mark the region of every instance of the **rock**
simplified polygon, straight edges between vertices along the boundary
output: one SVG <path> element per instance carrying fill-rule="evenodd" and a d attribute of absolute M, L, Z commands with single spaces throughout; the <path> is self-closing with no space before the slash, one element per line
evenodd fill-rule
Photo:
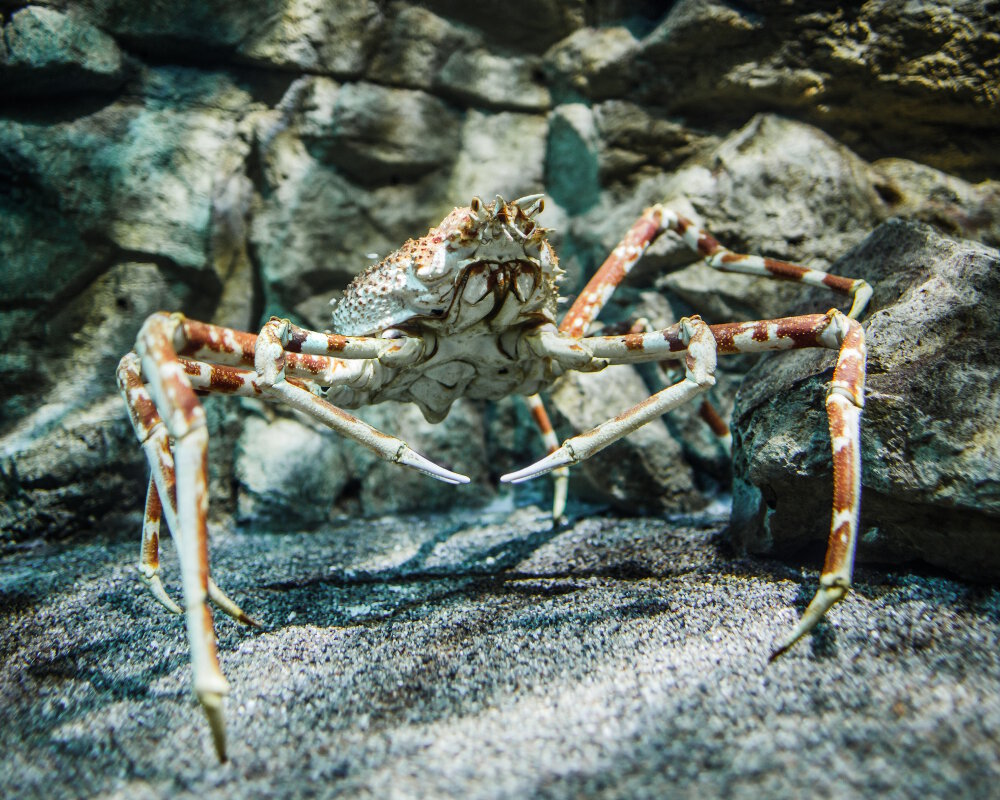
<path fill-rule="evenodd" d="M 296 419 L 284 418 L 268 419 L 258 412 L 245 421 L 235 456 L 235 475 L 239 483 L 238 508 L 239 520 L 267 529 L 295 528 L 327 521 L 342 490 L 352 477 L 342 448 L 330 441 L 332 434 L 324 435 Z"/>
<path fill-rule="evenodd" d="M 886 223 L 843 259 L 839 269 L 870 281 L 875 294 L 864 322 L 868 344 L 867 398 L 862 423 L 862 511 L 859 549 L 860 559 L 901 561 L 918 560 L 976 579 L 995 579 L 1000 573 L 1000 554 L 996 534 L 1000 505 L 1000 484 L 995 467 L 1000 460 L 996 421 L 1000 415 L 996 355 L 1000 350 L 995 314 L 1000 297 L 1000 263 L 997 251 L 972 242 L 951 240 L 920 224 L 894 220 Z M 831 461 L 824 409 L 824 383 L 830 377 L 835 355 L 811 350 L 768 357 L 751 371 L 739 394 L 733 419 L 736 448 L 733 526 L 741 542 L 751 551 L 788 553 L 824 541 L 829 530 Z M 818 295 L 811 300 L 812 309 L 821 307 Z"/>
<path fill-rule="evenodd" d="M 510 112 L 486 113 L 472 110 L 468 112 L 462 127 L 460 149 L 448 182 L 447 192 L 452 204 L 465 204 L 475 195 L 489 200 L 498 194 L 509 200 L 540 191 L 544 186 L 547 122 L 545 116 Z"/>
<path fill-rule="evenodd" d="M 3 30 L 0 52 L 0 95 L 26 97 L 55 93 L 61 94 L 92 91 L 105 92 L 118 88 L 126 79 L 122 53 L 113 39 L 87 22 L 42 6 L 28 6 L 15 12 Z"/>
<path fill-rule="evenodd" d="M 37 121 L 23 122 L 0 118 L 0 146 L 26 177 L 35 182 L 34 197 L 58 196 L 61 211 L 83 232 L 126 251 L 137 252 L 171 260 L 183 267 L 203 269 L 211 265 L 208 259 L 213 193 L 230 157 L 245 158 L 249 144 L 240 140 L 237 115 L 212 106 L 179 110 L 173 106 L 187 92 L 207 104 L 223 101 L 249 103 L 249 98 L 222 77 L 212 78 L 168 69 L 151 78 L 149 106 L 122 102 L 111 104 L 90 115 L 49 125 Z M 173 101 L 162 102 L 154 95 L 169 83 Z"/>
<path fill-rule="evenodd" d="M 471 51 L 456 51 L 450 56 L 441 69 L 436 85 L 439 91 L 462 102 L 476 107 L 520 111 L 545 111 L 550 105 L 549 90 L 542 83 L 539 59 L 533 58 L 517 58 L 495 55 L 484 49 Z"/>
<path fill-rule="evenodd" d="M 333 83 L 316 80 L 312 94 L 316 104 L 305 112 L 301 132 L 303 140 L 320 161 L 337 167 L 356 182 L 369 186 L 418 177 L 449 163 L 454 159 L 459 142 L 460 122 L 458 115 L 444 103 L 431 95 L 417 90 L 391 89 L 363 82 L 347 84 L 336 89 L 334 98 L 318 99 L 317 95 L 333 91 Z"/>
<path fill-rule="evenodd" d="M 146 317 L 163 306 L 205 313 L 212 307 L 198 287 L 178 282 L 168 270 L 150 263 L 127 262 L 113 266 L 44 315 L 35 312 L 23 325 L 23 334 L 33 342 L 33 358 L 22 367 L 11 365 L 4 369 L 12 381 L 6 400 L 14 425 L 0 433 L 0 468 L 8 476 L 0 490 L 0 504 L 5 509 L 0 520 L 0 540 L 28 538 L 43 531 L 56 539 L 91 529 L 104 514 L 114 516 L 116 526 L 127 511 L 140 509 L 145 492 L 143 458 L 113 383 L 118 360 L 133 347 L 137 330 Z"/>
<path fill-rule="evenodd" d="M 237 508 L 240 522 L 260 530 L 295 529 L 330 521 L 334 516 L 348 514 L 364 516 L 482 504 L 492 493 L 480 411 L 470 403 L 459 402 L 441 424 L 427 424 L 416 408 L 389 402 L 353 412 L 381 430 L 404 439 L 417 451 L 472 478 L 472 486 L 448 486 L 418 472 L 385 462 L 364 448 L 311 421 L 246 408 L 242 412 L 249 415 L 236 450 L 235 477 L 238 483 Z"/>
<path fill-rule="evenodd" d="M 1000 86 L 1000 67 L 992 57 L 999 34 L 994 10 L 975 1 L 902 6 L 885 0 L 866 4 L 850 16 L 837 7 L 806 9 L 757 1 L 737 7 L 719 0 L 688 0 L 675 4 L 656 29 L 643 38 L 630 68 L 638 76 L 636 101 L 663 106 L 668 112 L 687 114 L 689 123 L 745 116 L 766 106 L 819 126 L 867 158 L 889 151 L 967 177 L 996 172 L 998 162 L 991 135 L 1000 117 L 996 86 Z"/>
<path fill-rule="evenodd" d="M 577 215 L 593 207 L 600 199 L 598 135 L 593 113 L 587 105 L 579 104 L 561 104 L 550 116 L 546 155 L 546 183 L 549 195 L 570 214 Z"/>
<path fill-rule="evenodd" d="M 294 0 L 278 3 L 272 1 L 254 9 L 264 23 L 255 25 L 237 44 L 237 59 L 250 61 L 271 68 L 275 67 L 315 74 L 320 73 L 342 79 L 360 77 L 367 65 L 369 54 L 383 36 L 384 17 L 379 3 L 369 0 Z M 244 14 L 239 22 L 254 18 Z M 267 5 L 273 6 L 269 15 Z"/>
<path fill-rule="evenodd" d="M 367 73 L 368 78 L 377 83 L 409 88 L 432 90 L 445 63 L 461 53 L 479 46 L 480 40 L 471 29 L 451 22 L 422 7 L 405 4 L 393 4 L 391 17 L 379 39 Z"/>
<path fill-rule="evenodd" d="M 672 120 L 664 119 L 633 103 L 621 100 L 609 100 L 593 106 L 594 121 L 598 134 L 597 139 L 599 147 L 597 154 L 601 185 L 607 186 L 619 181 L 633 180 L 637 174 L 671 172 L 693 156 L 713 143 L 713 138 Z"/>
<path fill-rule="evenodd" d="M 694 473 L 685 460 L 680 444 L 671 437 L 662 421 L 653 421 L 572 468 L 570 477 L 577 482 L 576 492 L 592 501 L 605 502 L 632 513 L 653 513 L 665 510 L 688 510 L 704 506 L 707 500 L 697 491 Z M 567 433 L 562 439 L 591 429 L 648 398 L 651 393 L 634 368 L 618 365 L 597 373 L 569 373 L 560 380 L 551 393 L 550 411 L 556 429 Z"/>
<path fill-rule="evenodd" d="M 463 0 L 430 0 L 421 4 L 437 14 L 482 31 L 483 38 L 493 47 L 502 50 L 541 52 L 553 43 L 568 35 L 584 24 L 587 5 L 581 0 L 511 0 L 500 9 L 485 9 L 469 4 Z"/>
<path fill-rule="evenodd" d="M 138 542 L 140 520 L 135 513 L 143 507 L 146 485 L 141 468 L 142 455 L 117 395 L 105 395 L 92 403 L 80 404 L 55 399 L 38 403 L 33 413 L 0 439 L 0 544 L 6 545 L 43 536 L 54 541 L 81 534 L 92 536 L 96 530 L 135 535 Z"/>
<path fill-rule="evenodd" d="M 634 59 L 640 47 L 634 35 L 624 26 L 582 28 L 559 42 L 545 54 L 545 67 L 559 102 L 569 102 L 585 98 L 601 100 L 629 94 L 635 82 Z"/>
<path fill-rule="evenodd" d="M 874 187 L 886 201 L 893 215 L 924 221 L 953 237 L 973 238 L 995 247 L 1000 246 L 1000 182 L 988 180 L 973 184 L 925 165 L 904 159 L 890 158 L 876 161 L 872 167 L 886 180 Z"/>

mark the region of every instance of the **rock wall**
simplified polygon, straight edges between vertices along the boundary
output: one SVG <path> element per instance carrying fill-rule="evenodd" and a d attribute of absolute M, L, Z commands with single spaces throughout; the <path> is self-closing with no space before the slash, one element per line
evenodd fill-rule
<path fill-rule="evenodd" d="M 822 1 L 803 7 L 762 3 L 543 0 L 505 3 L 503 14 L 456 0 L 415 3 L 366 0 L 269 0 L 252 6 L 215 0 L 150 5 L 110 0 L 28 4 L 0 1 L 0 536 L 9 541 L 134 524 L 144 493 L 145 468 L 114 391 L 113 369 L 148 313 L 162 308 L 249 330 L 274 313 L 323 329 L 330 300 L 356 273 L 472 197 L 546 192 L 544 221 L 577 289 L 646 204 L 667 199 L 702 221 L 727 245 L 826 268 L 893 214 L 923 220 L 950 236 L 1000 242 L 1000 140 L 1000 40 L 995 3 L 867 3 L 855 11 Z M 527 413 L 518 403 L 459 404 L 443 424 L 430 428 L 410 409 L 379 405 L 362 416 L 474 479 L 465 490 L 432 486 L 284 413 L 248 402 L 211 398 L 213 511 L 271 527 L 308 525 L 335 515 L 483 503 L 502 473 L 535 460 L 542 450 Z M 729 480 L 728 457 L 690 409 L 654 425 L 579 472 L 579 491 L 635 510 L 696 508 Z M 673 237 L 663 237 L 605 316 L 612 322 L 645 316 L 659 326 L 695 310 L 713 321 L 786 314 L 800 295 L 798 288 L 712 274 Z M 663 376 L 627 370 L 566 383 L 551 400 L 562 434 L 598 422 L 646 395 Z M 727 415 L 746 366 L 726 364 L 713 400 Z"/>

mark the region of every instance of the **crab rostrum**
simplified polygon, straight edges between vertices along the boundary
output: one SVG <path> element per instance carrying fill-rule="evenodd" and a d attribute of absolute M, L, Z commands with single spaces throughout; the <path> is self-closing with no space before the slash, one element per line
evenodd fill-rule
<path fill-rule="evenodd" d="M 229 686 L 219 667 L 209 600 L 244 624 L 255 624 L 209 577 L 207 537 L 207 429 L 198 394 L 213 392 L 272 400 L 293 407 L 389 460 L 449 483 L 468 483 L 468 478 L 432 462 L 395 437 L 377 430 L 344 410 L 389 400 L 415 403 L 430 422 L 440 421 L 457 398 L 497 399 L 512 394 L 525 395 L 549 453 L 539 461 L 500 479 L 514 484 L 554 470 L 556 483 L 553 517 L 559 520 L 565 508 L 567 468 L 681 404 L 698 397 L 715 383 L 716 356 L 810 347 L 829 348 L 840 351 L 826 397 L 833 453 L 834 489 L 831 533 L 819 591 L 793 630 L 776 646 L 775 656 L 807 633 L 850 586 L 860 503 L 859 429 L 865 371 L 864 333 L 857 320 L 872 294 L 866 283 L 767 258 L 732 253 L 697 225 L 660 205 L 646 209 L 559 321 L 557 317 L 558 287 L 563 274 L 544 228 L 535 220 L 544 205 L 539 194 L 508 203 L 499 197 L 489 205 L 476 198 L 466 207 L 456 208 L 438 226 L 357 275 L 333 310 L 332 333 L 305 330 L 284 319 L 272 318 L 257 335 L 160 312 L 149 317 L 138 334 L 135 350 L 121 359 L 118 383 L 151 468 L 141 545 L 140 573 L 158 600 L 174 613 L 183 611 L 166 593 L 158 576 L 160 522 L 164 517 L 178 549 L 195 691 L 207 714 L 219 758 L 226 759 L 223 701 Z M 852 296 L 851 311 L 709 326 L 696 315 L 659 331 L 639 323 L 624 335 L 586 336 L 588 327 L 651 242 L 667 231 L 679 236 L 714 268 L 823 286 Z M 610 365 L 679 360 L 685 377 L 611 420 L 559 444 L 538 394 L 569 370 L 597 371 Z M 716 431 L 725 436 L 725 425 L 716 419 Z"/>

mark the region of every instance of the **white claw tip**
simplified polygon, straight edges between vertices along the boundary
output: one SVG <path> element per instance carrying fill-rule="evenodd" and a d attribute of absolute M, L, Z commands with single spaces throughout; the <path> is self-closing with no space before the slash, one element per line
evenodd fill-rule
<path fill-rule="evenodd" d="M 501 482 L 518 484 L 555 469 L 576 463 L 577 459 L 572 455 L 568 448 L 564 445 L 544 458 L 520 470 L 501 476 Z"/>
<path fill-rule="evenodd" d="M 447 483 L 455 485 L 470 483 L 470 477 L 451 471 L 438 465 L 405 446 L 396 457 L 397 463 L 410 467 Z"/>

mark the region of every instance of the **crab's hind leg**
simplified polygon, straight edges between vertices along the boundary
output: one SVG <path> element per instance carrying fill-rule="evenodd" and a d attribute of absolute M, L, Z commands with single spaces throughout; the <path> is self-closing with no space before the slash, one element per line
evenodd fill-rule
<path fill-rule="evenodd" d="M 725 355 L 820 347 L 839 351 L 833 376 L 828 388 L 826 401 L 833 459 L 833 509 L 827 553 L 818 591 L 793 630 L 779 642 L 771 658 L 781 654 L 817 625 L 827 610 L 845 596 L 850 588 L 859 526 L 861 487 L 861 458 L 860 425 L 866 370 L 865 332 L 858 322 L 834 308 L 827 313 L 741 323 L 730 323 L 707 326 L 698 319 L 686 320 L 667 329 L 622 335 L 589 337 L 578 343 L 597 361 L 613 364 L 641 363 L 685 356 L 686 380 L 654 395 L 651 399 L 590 432 L 569 440 L 556 452 L 529 467 L 501 478 L 508 482 L 520 482 L 560 466 L 575 463 L 665 411 L 698 394 L 694 384 L 707 388 L 716 353 Z M 710 354 L 704 337 L 706 330 L 714 348 Z"/>
<path fill-rule="evenodd" d="M 860 515 L 861 469 L 860 421 L 864 400 L 864 388 L 866 372 L 866 349 L 864 331 L 858 323 L 839 315 L 831 319 L 840 348 L 834 375 L 827 392 L 826 405 L 832 450 L 834 491 L 831 527 L 824 567 L 820 577 L 820 587 L 796 626 L 778 643 L 771 656 L 771 660 L 783 653 L 814 628 L 828 609 L 845 596 L 851 586 Z"/>
<path fill-rule="evenodd" d="M 541 435 L 548 455 L 559 449 L 559 442 L 541 397 L 537 393 L 526 397 L 526 402 Z M 568 467 L 560 467 L 553 470 L 554 493 L 552 515 L 553 525 L 558 526 L 565 522 L 565 510 L 567 501 L 569 474 Z"/>
<path fill-rule="evenodd" d="M 861 486 L 860 418 L 863 406 L 866 369 L 865 334 L 859 322 L 833 308 L 829 313 L 742 323 L 710 325 L 720 355 L 726 355 L 817 347 L 838 350 L 833 377 L 827 391 L 826 402 L 833 460 L 833 502 L 831 526 L 825 563 L 820 579 L 820 588 L 793 630 L 780 641 L 771 657 L 779 655 L 814 628 L 829 608 L 846 595 L 850 587 L 859 525 Z M 688 349 L 675 327 L 661 331 L 621 336 L 592 337 L 581 342 L 597 357 L 616 363 L 632 363 L 662 359 Z"/>
<path fill-rule="evenodd" d="M 839 276 L 788 262 L 766 257 L 736 253 L 723 246 L 707 231 L 686 218 L 669 209 L 655 205 L 645 213 L 659 213 L 663 227 L 676 232 L 691 249 L 704 256 L 706 265 L 723 272 L 740 273 L 828 288 L 851 296 L 852 304 L 847 316 L 855 320 L 863 313 L 872 295 L 872 289 L 866 281 Z"/>
<path fill-rule="evenodd" d="M 182 609 L 166 593 L 159 576 L 159 534 L 162 515 L 162 505 L 156 485 L 155 480 L 151 474 L 148 484 L 140 550 L 139 572 L 141 578 L 153 595 L 167 610 L 177 614 L 183 613 Z"/>

